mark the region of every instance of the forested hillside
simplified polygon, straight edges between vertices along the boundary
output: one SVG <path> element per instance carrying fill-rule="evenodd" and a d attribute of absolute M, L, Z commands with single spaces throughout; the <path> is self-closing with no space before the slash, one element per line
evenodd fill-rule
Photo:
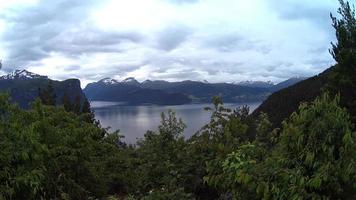
<path fill-rule="evenodd" d="M 293 85 L 305 79 L 306 78 L 291 78 L 275 85 L 270 82 L 253 82 L 229 83 L 213 83 L 194 81 L 168 82 L 169 81 L 155 80 L 156 81 L 147 80 L 141 83 L 133 78 L 129 78 L 122 81 L 121 82 L 114 79 L 107 78 L 96 82 L 88 84 L 84 90 L 85 93 L 90 100 L 95 101 L 114 101 L 125 102 L 132 105 L 142 104 L 175 105 L 193 103 L 210 103 L 212 96 L 219 96 L 227 103 L 233 103 L 260 102 L 266 99 L 271 93 Z"/>
<path fill-rule="evenodd" d="M 275 127 L 279 127 L 282 121 L 296 110 L 301 103 L 306 102 L 310 102 L 313 100 L 323 92 L 329 92 L 333 95 L 340 95 L 341 99 L 341 106 L 347 108 L 352 116 L 356 116 L 356 65 L 355 43 L 356 37 L 356 28 L 355 15 L 354 11 L 350 8 L 348 3 L 341 2 L 342 7 L 338 12 L 342 16 L 342 20 L 332 17 L 333 25 L 336 31 L 337 43 L 332 45 L 330 52 L 337 64 L 316 76 L 300 82 L 295 85 L 272 94 L 259 108 L 254 111 L 253 115 L 256 116 L 261 112 L 267 113 L 269 116 Z M 353 122 L 356 122 L 356 119 L 353 117 Z"/>
<path fill-rule="evenodd" d="M 49 84 L 54 96 L 54 104 L 63 104 L 63 101 L 68 101 L 72 103 L 72 104 L 77 103 L 83 104 L 86 99 L 85 95 L 82 90 L 78 79 L 70 79 L 63 81 L 56 81 L 52 80 L 47 77 L 32 73 L 25 70 L 15 70 L 13 73 L 6 75 L 0 77 L 0 92 L 5 92 L 9 94 L 13 103 L 17 103 L 20 107 L 25 108 L 29 108 L 29 104 L 41 95 L 41 90 L 43 91 L 48 90 Z"/>
<path fill-rule="evenodd" d="M 298 109 L 299 105 L 303 102 L 310 102 L 312 101 L 323 92 L 323 90 L 328 82 L 329 77 L 335 67 L 333 67 L 316 76 L 307 79 L 296 84 L 281 90 L 277 91 L 269 96 L 252 114 L 254 117 L 258 117 L 261 112 L 265 113 L 270 117 L 270 121 L 277 127 L 281 126 L 281 122 L 289 116 Z"/>

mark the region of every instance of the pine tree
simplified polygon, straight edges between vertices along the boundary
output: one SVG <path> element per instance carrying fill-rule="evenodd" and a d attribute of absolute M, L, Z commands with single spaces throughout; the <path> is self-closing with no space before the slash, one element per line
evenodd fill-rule
<path fill-rule="evenodd" d="M 66 111 L 69 112 L 73 110 L 73 106 L 67 93 L 66 92 L 63 96 L 62 101 L 62 103 Z"/>
<path fill-rule="evenodd" d="M 39 97 L 41 101 L 44 105 L 56 105 L 56 96 L 53 84 L 53 81 L 50 80 L 48 83 L 47 88 L 44 90 L 43 91 L 40 87 L 39 90 Z"/>
<path fill-rule="evenodd" d="M 80 114 L 81 112 L 82 104 L 81 97 L 78 95 L 77 95 L 74 101 L 73 108 L 73 112 L 77 114 Z"/>
<path fill-rule="evenodd" d="M 85 98 L 84 103 L 83 101 L 82 111 L 80 112 L 85 113 L 91 113 L 92 112 L 91 109 L 89 101 Z"/>
<path fill-rule="evenodd" d="M 336 95 L 336 94 L 340 93 L 341 99 L 341 105 L 346 107 L 349 111 L 351 115 L 353 123 L 356 123 L 356 27 L 355 10 L 350 6 L 349 2 L 345 2 L 344 0 L 339 0 L 341 6 L 338 11 L 341 17 L 340 20 L 332 15 L 331 16 L 336 33 L 337 43 L 335 44 L 332 43 L 332 48 L 330 52 L 337 63 L 333 72 L 330 77 L 331 83 L 328 87 L 329 91 Z"/>
<path fill-rule="evenodd" d="M 90 123 L 94 123 L 95 121 L 95 117 L 94 113 L 91 109 L 91 107 L 90 103 L 87 99 L 86 97 L 85 100 L 84 100 L 82 108 L 81 113 L 87 115 L 86 119 L 87 117 L 86 121 Z"/>

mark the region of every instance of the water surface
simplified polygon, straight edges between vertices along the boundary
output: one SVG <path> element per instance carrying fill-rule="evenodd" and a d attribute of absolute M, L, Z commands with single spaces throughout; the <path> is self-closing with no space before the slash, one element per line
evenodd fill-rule
<path fill-rule="evenodd" d="M 124 141 L 132 144 L 136 142 L 138 138 L 143 138 L 143 137 L 147 130 L 151 130 L 155 131 L 160 123 L 160 116 L 162 112 L 167 112 L 169 109 L 175 111 L 178 117 L 182 119 L 187 126 L 185 130 L 184 135 L 186 138 L 191 136 L 209 121 L 211 112 L 203 110 L 205 107 L 212 106 L 211 104 L 194 104 L 171 106 L 158 106 L 154 105 L 132 106 L 124 105 L 119 102 L 97 102 L 91 102 L 91 105 L 95 113 L 95 118 L 100 121 L 103 127 L 111 127 L 110 131 L 118 130 L 119 128 L 121 135 L 125 135 Z M 239 104 L 226 104 L 223 106 L 230 108 L 236 108 L 243 105 L 248 105 L 251 111 L 257 108 L 261 103 L 247 103 L 245 104 L 241 103 Z"/>

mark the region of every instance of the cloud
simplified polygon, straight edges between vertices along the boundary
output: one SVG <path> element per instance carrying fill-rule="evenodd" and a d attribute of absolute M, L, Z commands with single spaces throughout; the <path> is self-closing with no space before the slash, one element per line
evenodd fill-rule
<path fill-rule="evenodd" d="M 338 1 L 330 0 L 323 0 L 307 1 L 303 0 L 299 1 L 289 0 L 282 1 L 274 0 L 267 0 L 271 8 L 276 11 L 281 18 L 288 20 L 306 20 L 328 31 L 332 30 L 330 18 L 330 13 L 336 13 L 336 9 L 338 5 Z"/>
<path fill-rule="evenodd" d="M 153 79 L 182 80 L 186 79 L 199 80 L 207 80 L 211 82 L 254 80 L 271 80 L 277 82 L 292 76 L 301 75 L 309 76 L 317 74 L 334 63 L 328 52 L 330 41 L 335 40 L 329 17 L 329 12 L 335 12 L 337 5 L 334 0 L 287 0 L 283 1 L 273 0 L 175 0 L 105 0 L 101 1 L 91 0 L 17 0 L 22 3 L 8 4 L 0 8 L 0 55 L 4 62 L 4 71 L 10 71 L 16 68 L 26 68 L 40 74 L 48 75 L 54 79 L 80 78 L 85 84 L 106 77 L 122 79 L 129 76 L 134 76 L 140 80 Z"/>
<path fill-rule="evenodd" d="M 9 25 L 2 36 L 7 53 L 6 62 L 8 68 L 25 66 L 49 57 L 53 54 L 59 53 L 71 57 L 79 57 L 85 54 L 95 53 L 120 52 L 125 50 L 123 46 L 128 43 L 140 42 L 144 38 L 141 34 L 133 32 L 113 32 L 103 31 L 96 28 L 87 20 L 90 11 L 96 4 L 92 1 L 81 0 L 77 1 L 64 0 L 60 1 L 48 1 L 42 1 L 39 5 L 20 10 L 19 14 L 14 14 L 15 10 L 7 13 L 2 17 Z"/>
<path fill-rule="evenodd" d="M 208 47 L 214 48 L 222 52 L 228 52 L 245 51 L 252 50 L 267 54 L 270 50 L 270 48 L 262 43 L 261 41 L 254 40 L 249 38 L 245 36 L 243 36 L 238 33 L 231 33 L 227 34 L 223 34 L 218 36 L 213 36 L 207 41 L 204 44 Z"/>
<path fill-rule="evenodd" d="M 158 33 L 157 38 L 158 48 L 163 50 L 170 51 L 176 48 L 181 44 L 186 41 L 188 37 L 192 32 L 193 31 L 189 28 L 185 26 L 177 26 L 179 25 L 172 27 L 167 27 L 163 30 Z"/>
<path fill-rule="evenodd" d="M 166 0 L 169 2 L 176 4 L 188 4 L 197 3 L 202 0 Z"/>

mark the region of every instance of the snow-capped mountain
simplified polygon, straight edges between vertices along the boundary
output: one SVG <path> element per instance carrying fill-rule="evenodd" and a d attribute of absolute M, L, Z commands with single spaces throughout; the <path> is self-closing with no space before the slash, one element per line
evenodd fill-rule
<path fill-rule="evenodd" d="M 7 92 L 11 98 L 11 101 L 16 103 L 22 108 L 29 108 L 31 102 L 33 102 L 39 95 L 39 90 L 46 89 L 51 82 L 55 93 L 56 99 L 56 104 L 61 105 L 63 102 L 63 98 L 66 94 L 72 104 L 74 103 L 78 97 L 82 102 L 86 98 L 81 88 L 79 79 L 71 79 L 60 81 L 50 79 L 46 76 L 39 75 L 25 70 L 16 70 L 9 74 L 0 77 L 0 93 Z"/>
<path fill-rule="evenodd" d="M 109 78 L 105 78 L 99 81 L 100 82 L 101 82 L 107 85 L 111 85 L 119 83 L 117 80 Z"/>
<path fill-rule="evenodd" d="M 146 79 L 148 80 L 146 80 L 141 83 L 142 85 L 152 83 L 153 81 Z"/>
<path fill-rule="evenodd" d="M 136 79 L 132 77 L 129 77 L 125 79 L 121 82 L 123 83 L 131 85 L 139 85 L 140 84 Z"/>
<path fill-rule="evenodd" d="M 274 86 L 274 83 L 270 81 L 265 81 L 267 82 L 261 81 L 241 81 L 243 82 L 234 83 L 237 85 L 250 87 L 265 88 L 269 88 Z"/>
<path fill-rule="evenodd" d="M 136 78 L 131 77 L 127 78 L 121 81 L 119 81 L 115 79 L 109 78 L 105 78 L 100 80 L 99 83 L 104 83 L 106 85 L 113 85 L 118 84 L 122 83 L 120 84 L 133 85 L 137 85 L 141 84 L 135 79 Z"/>
<path fill-rule="evenodd" d="M 0 77 L 1 80 L 5 80 L 18 79 L 48 79 L 48 77 L 33 73 L 26 70 L 16 70 L 11 73 Z"/>

